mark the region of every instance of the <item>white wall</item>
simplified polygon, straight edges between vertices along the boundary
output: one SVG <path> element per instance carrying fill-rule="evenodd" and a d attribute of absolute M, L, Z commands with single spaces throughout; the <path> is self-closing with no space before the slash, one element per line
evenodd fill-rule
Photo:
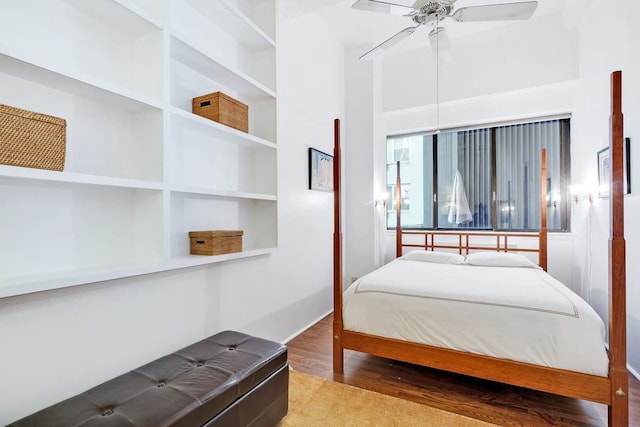
<path fill-rule="evenodd" d="M 374 72 L 370 62 L 358 60 L 358 52 L 349 49 L 346 54 L 346 96 L 345 139 L 343 146 L 344 162 L 345 215 L 344 240 L 345 263 L 344 267 L 345 285 L 351 283 L 352 279 L 363 275 L 375 269 L 375 237 L 373 232 L 375 224 L 373 204 L 374 194 L 373 188 L 374 172 L 373 150 L 374 126 L 374 101 L 373 96 Z"/>
<path fill-rule="evenodd" d="M 226 328 L 231 328 L 279 341 L 283 341 L 332 309 L 332 242 L 333 206 L 331 193 L 307 191 L 307 150 L 309 145 L 331 153 L 333 140 L 333 118 L 344 116 L 344 49 L 314 14 L 293 19 L 278 16 L 278 193 L 279 249 L 272 255 L 208 267 L 200 267 L 9 298 L 0 300 L 0 426 Z"/>
<path fill-rule="evenodd" d="M 281 19 L 278 36 L 278 100 L 279 104 L 278 169 L 278 210 L 279 250 L 272 258 L 259 261 L 230 263 L 221 266 L 222 283 L 220 298 L 228 303 L 221 307 L 222 328 L 239 328 L 250 333 L 279 340 L 285 339 L 329 311 L 332 306 L 332 273 L 333 193 L 308 190 L 308 148 L 313 147 L 328 153 L 333 152 L 333 118 L 344 118 L 344 50 L 314 14 L 308 14 L 292 20 Z"/>
<path fill-rule="evenodd" d="M 610 87 L 610 73 L 615 70 L 623 70 L 623 94 L 624 134 L 632 140 L 631 158 L 632 190 L 640 188 L 640 176 L 637 172 L 640 159 L 640 150 L 636 148 L 640 139 L 640 101 L 637 96 L 640 91 L 640 54 L 635 43 L 640 37 L 640 29 L 637 25 L 636 18 L 640 12 L 640 4 L 632 0 L 593 0 L 579 27 L 579 57 L 580 85 L 572 125 L 575 144 L 579 144 L 580 149 L 572 151 L 573 180 L 589 185 L 597 185 L 597 171 L 596 152 L 609 143 Z M 592 205 L 585 204 L 576 225 L 579 229 L 581 238 L 577 246 L 574 262 L 591 285 L 590 302 L 605 321 L 608 317 L 608 283 L 607 278 L 609 223 L 609 199 L 599 199 Z M 628 362 L 636 373 L 640 372 L 640 266 L 636 261 L 640 255 L 640 226 L 636 220 L 640 211 L 640 198 L 637 191 L 625 197 L 625 236 L 627 244 L 627 320 Z"/>
<path fill-rule="evenodd" d="M 471 98 L 550 84 L 575 79 L 578 74 L 577 49 L 577 31 L 564 29 L 560 15 L 550 15 L 531 20 L 514 23 L 491 31 L 487 31 L 451 40 L 454 60 L 439 67 L 439 102 Z M 392 111 L 436 103 L 436 75 L 435 62 L 429 46 L 419 49 L 383 56 L 383 111 Z M 446 26 L 463 25 L 474 25 L 465 23 L 446 22 Z M 425 33 L 419 32 L 412 37 L 426 37 Z"/>

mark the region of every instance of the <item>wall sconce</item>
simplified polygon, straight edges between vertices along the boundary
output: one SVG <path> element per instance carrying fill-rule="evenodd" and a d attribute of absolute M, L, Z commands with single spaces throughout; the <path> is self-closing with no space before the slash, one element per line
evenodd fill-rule
<path fill-rule="evenodd" d="M 588 200 L 592 204 L 594 200 L 594 192 L 587 190 L 580 184 L 570 185 L 570 190 L 572 197 L 576 204 L 583 200 Z"/>
<path fill-rule="evenodd" d="M 374 204 L 375 207 L 379 206 L 383 206 L 386 207 L 388 200 L 389 196 L 389 192 L 385 192 L 379 194 L 375 197 Z"/>

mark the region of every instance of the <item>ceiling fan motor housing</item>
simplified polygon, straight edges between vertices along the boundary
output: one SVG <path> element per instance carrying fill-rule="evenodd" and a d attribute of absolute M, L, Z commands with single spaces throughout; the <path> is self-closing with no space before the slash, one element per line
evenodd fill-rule
<path fill-rule="evenodd" d="M 452 8 L 453 1 L 431 1 L 422 5 L 414 11 L 411 17 L 415 23 L 425 25 L 425 24 L 434 23 L 441 21 L 449 15 L 453 7 Z"/>

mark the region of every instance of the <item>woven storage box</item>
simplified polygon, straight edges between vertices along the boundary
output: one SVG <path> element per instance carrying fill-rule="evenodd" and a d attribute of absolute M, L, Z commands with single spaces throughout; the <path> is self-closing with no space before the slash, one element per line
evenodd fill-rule
<path fill-rule="evenodd" d="M 194 98 L 192 101 L 192 111 L 193 113 L 231 127 L 240 130 L 244 132 L 248 132 L 248 106 L 245 104 L 221 92 L 213 93 Z"/>
<path fill-rule="evenodd" d="M 0 104 L 0 163 L 15 166 L 62 171 L 64 167 L 66 144 L 66 121 L 60 118 Z"/>
<path fill-rule="evenodd" d="M 190 253 L 196 255 L 218 255 L 242 251 L 242 242 L 243 230 L 213 230 L 211 231 L 195 231 L 189 232 L 190 244 Z"/>

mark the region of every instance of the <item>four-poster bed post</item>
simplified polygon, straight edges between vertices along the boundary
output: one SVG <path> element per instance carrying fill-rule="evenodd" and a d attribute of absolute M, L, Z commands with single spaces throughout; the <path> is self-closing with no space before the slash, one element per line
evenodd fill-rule
<path fill-rule="evenodd" d="M 541 177 L 541 194 L 540 198 L 541 214 L 541 224 L 539 232 L 539 265 L 545 271 L 547 271 L 547 264 L 548 260 L 547 253 L 547 240 L 548 236 L 547 223 L 547 154 L 546 149 L 543 148 L 541 162 L 542 162 Z"/>
<path fill-rule="evenodd" d="M 611 158 L 610 182 L 611 184 L 609 204 L 610 208 L 610 224 L 609 257 L 608 263 L 609 269 L 608 285 L 609 293 L 609 345 L 610 365 L 609 376 L 611 383 L 611 404 L 608 411 L 609 426 L 628 426 L 628 375 L 626 365 L 626 260 L 624 232 L 624 220 L 623 127 L 622 100 L 622 71 L 615 71 L 611 76 L 610 154 Z"/>
<path fill-rule="evenodd" d="M 342 244 L 341 221 L 341 161 L 340 138 L 340 119 L 334 119 L 334 155 L 333 174 L 334 196 L 334 249 L 334 307 L 340 307 L 339 311 L 334 309 L 333 332 L 334 343 L 333 344 L 333 366 L 334 372 L 343 373 L 343 346 L 341 340 L 341 335 L 343 327 L 342 318 L 343 291 L 342 266 Z"/>
<path fill-rule="evenodd" d="M 402 256 L 402 238 L 401 215 L 401 201 L 402 193 L 401 182 L 400 161 L 396 161 L 396 195 L 395 199 L 396 221 L 396 257 Z"/>
<path fill-rule="evenodd" d="M 611 85 L 612 90 L 610 151 L 611 159 L 611 189 L 610 193 L 611 233 L 609 248 L 609 375 L 604 377 L 480 355 L 350 331 L 343 328 L 343 292 L 340 201 L 340 138 L 339 119 L 334 122 L 335 149 L 334 154 L 335 227 L 334 232 L 334 289 L 333 368 L 336 373 L 343 373 L 343 349 L 349 349 L 415 364 L 574 398 L 582 399 L 609 405 L 609 426 L 628 426 L 628 379 L 626 367 L 626 333 L 625 244 L 623 234 L 624 215 L 623 196 L 623 124 L 621 106 L 621 72 L 612 72 Z M 541 186 L 541 230 L 539 234 L 539 264 L 546 269 L 547 256 L 546 203 L 546 152 L 543 159 Z M 401 254 L 402 247 L 412 245 L 402 243 L 400 220 L 401 202 L 401 183 L 399 172 L 396 178 L 397 231 L 399 236 L 397 243 L 397 253 Z M 501 248 L 498 237 L 498 251 L 507 250 L 507 242 Z M 466 250 L 479 248 L 470 247 L 467 235 Z M 461 230 L 460 236 L 472 234 Z M 432 240 L 431 249 L 442 246 L 435 245 Z M 463 250 L 463 244 L 459 243 L 458 249 Z"/>

